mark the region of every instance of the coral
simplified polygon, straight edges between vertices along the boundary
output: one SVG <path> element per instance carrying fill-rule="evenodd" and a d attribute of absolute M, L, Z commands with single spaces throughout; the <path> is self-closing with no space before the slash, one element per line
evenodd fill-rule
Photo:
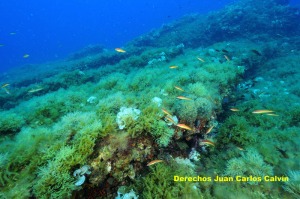
<path fill-rule="evenodd" d="M 136 194 L 131 188 L 130 192 L 126 193 L 121 192 L 120 189 L 120 187 L 117 193 L 118 195 L 114 198 L 117 199 L 138 199 L 138 195 L 136 195 Z"/>
<path fill-rule="evenodd" d="M 160 107 L 162 103 L 162 99 L 158 97 L 154 97 L 153 99 L 152 97 L 152 102 L 154 103 L 159 107 Z"/>
<path fill-rule="evenodd" d="M 86 177 L 85 176 L 86 173 L 87 175 L 91 174 L 90 168 L 91 168 L 90 166 L 86 165 L 82 166 L 81 168 L 74 171 L 73 174 L 74 177 L 77 177 L 77 181 L 76 181 L 75 185 L 78 186 L 82 185 L 85 181 Z"/>
<path fill-rule="evenodd" d="M 200 153 L 194 148 L 193 147 L 189 154 L 189 159 L 195 161 L 199 161 L 200 159 Z"/>
<path fill-rule="evenodd" d="M 119 127 L 119 129 L 124 129 L 126 125 L 127 124 L 138 119 L 139 115 L 141 112 L 140 110 L 132 108 L 121 107 L 120 110 L 121 111 L 117 114 L 117 118 L 116 121 Z"/>

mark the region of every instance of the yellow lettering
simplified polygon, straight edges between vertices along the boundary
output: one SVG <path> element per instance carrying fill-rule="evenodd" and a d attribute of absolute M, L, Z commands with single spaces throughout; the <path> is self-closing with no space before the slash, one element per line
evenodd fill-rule
<path fill-rule="evenodd" d="M 270 176 L 264 176 L 264 181 L 268 181 L 266 182 L 270 181 L 269 178 L 270 180 Z"/>
<path fill-rule="evenodd" d="M 179 176 L 174 176 L 174 181 L 179 181 Z"/>
<path fill-rule="evenodd" d="M 262 181 L 262 178 L 260 177 L 259 176 L 257 181 L 260 182 Z"/>

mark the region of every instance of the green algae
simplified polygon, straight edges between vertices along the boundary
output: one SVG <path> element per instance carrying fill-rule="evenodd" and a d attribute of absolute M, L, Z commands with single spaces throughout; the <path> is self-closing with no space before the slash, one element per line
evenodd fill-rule
<path fill-rule="evenodd" d="M 239 41 L 236 32 L 239 28 L 230 26 L 229 22 L 233 17 L 232 10 L 239 11 L 239 5 L 221 12 L 226 16 L 217 22 L 229 30 L 226 39 L 232 38 L 236 41 L 225 41 L 206 48 L 199 48 L 199 34 L 209 35 L 202 41 L 207 44 L 213 35 L 208 33 L 220 27 L 211 20 L 208 25 L 210 30 L 196 30 L 195 26 L 204 26 L 203 19 L 198 20 L 196 16 L 188 17 L 172 26 L 165 26 L 159 32 L 160 38 L 150 34 L 131 43 L 127 55 L 100 51 L 90 56 L 79 55 L 68 62 L 56 63 L 58 69 L 62 65 L 68 65 L 68 70 L 63 70 L 57 75 L 49 75 L 40 82 L 44 89 L 41 93 L 28 94 L 28 90 L 35 86 L 30 76 L 25 82 L 16 81 L 15 86 L 20 89 L 13 98 L 17 99 L 14 105 L 6 104 L 6 110 L 1 112 L 0 135 L 10 136 L 1 140 L 0 153 L 5 157 L 1 163 L 0 184 L 1 196 L 9 198 L 70 198 L 79 188 L 74 186 L 75 180 L 71 173 L 82 165 L 90 164 L 94 169 L 88 183 L 95 187 L 106 182 L 107 178 L 113 178 L 116 183 L 134 183 L 141 171 L 143 177 L 138 180 L 137 190 L 143 198 L 193 198 L 197 197 L 214 198 L 230 197 L 241 198 L 274 198 L 282 196 L 281 192 L 285 190 L 287 195 L 296 191 L 293 184 L 286 184 L 282 189 L 282 184 L 263 184 L 256 186 L 252 184 L 240 185 L 234 184 L 200 183 L 195 185 L 190 183 L 177 183 L 171 178 L 175 175 L 197 175 L 192 171 L 188 172 L 174 163 L 170 165 L 162 164 L 155 165 L 148 170 L 143 167 L 163 150 L 175 151 L 172 147 L 180 145 L 178 151 L 184 157 L 189 149 L 187 132 L 178 128 L 174 125 L 167 125 L 161 108 L 165 108 L 178 117 L 179 121 L 193 127 L 200 120 L 200 130 L 193 137 L 199 138 L 210 124 L 215 124 L 218 116 L 224 112 L 230 116 L 224 118 L 214 132 L 205 136 L 216 141 L 216 148 L 202 147 L 201 152 L 201 160 L 197 163 L 201 168 L 201 175 L 212 175 L 225 173 L 229 175 L 286 175 L 291 170 L 300 169 L 297 161 L 299 154 L 295 150 L 299 145 L 299 104 L 295 103 L 299 100 L 298 66 L 299 56 L 290 55 L 283 58 L 274 59 L 274 55 L 284 55 L 288 53 L 272 42 L 259 44 L 249 41 Z M 235 94 L 237 84 L 241 82 L 246 69 L 273 77 L 280 86 L 270 85 L 267 81 L 255 83 L 260 92 L 254 92 L 250 87 Z M 116 121 L 116 116 L 121 106 L 138 108 L 142 112 L 138 120 L 129 120 L 125 129 L 119 130 Z M 250 112 L 261 108 L 274 110 L 280 116 L 255 115 Z M 235 113 L 227 113 L 227 99 L 231 106 L 238 106 L 240 111 Z M 187 34 L 179 39 L 178 35 L 173 38 L 168 34 L 176 29 Z M 223 54 L 213 49 L 227 49 L 231 61 L 226 61 Z M 162 105 L 158 106 L 150 101 L 155 97 L 162 99 Z M 264 57 L 258 57 L 251 53 L 251 49 L 258 49 Z M 182 101 L 175 98 L 181 95 L 191 98 L 191 101 Z M 276 7 L 278 12 L 288 12 L 289 7 Z M 165 45 L 160 48 L 145 47 L 150 36 L 150 46 Z M 294 73 L 297 75 L 281 84 L 282 78 L 286 78 Z M 271 72 L 274 65 L 279 71 L 278 77 Z M 96 97 L 95 103 L 86 102 L 91 95 Z M 188 49 L 182 43 L 187 40 L 186 45 L 198 48 Z M 178 65 L 178 69 L 170 70 L 170 65 Z M 180 86 L 185 92 L 174 89 L 174 86 Z M 207 61 L 202 63 L 196 57 L 201 57 Z M 181 25 L 187 26 L 191 31 L 185 30 Z M 243 93 L 245 100 L 237 98 Z M 286 20 L 294 15 L 284 15 Z M 261 11 L 254 9 L 254 14 Z M 259 37 L 266 39 L 263 35 Z"/>
<path fill-rule="evenodd" d="M 150 167 L 150 171 L 143 179 L 139 179 L 136 184 L 136 188 L 139 192 L 141 197 L 146 199 L 155 198 L 165 198 L 169 199 L 174 198 L 203 198 L 199 189 L 197 183 L 185 182 L 174 182 L 174 176 L 192 176 L 196 174 L 188 167 L 178 164 L 174 162 L 168 166 L 164 163 L 158 164 Z"/>

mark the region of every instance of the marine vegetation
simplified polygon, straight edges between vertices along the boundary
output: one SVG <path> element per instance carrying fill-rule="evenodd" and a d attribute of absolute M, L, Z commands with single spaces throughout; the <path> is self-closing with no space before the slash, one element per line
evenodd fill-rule
<path fill-rule="evenodd" d="M 300 67 L 300 22 L 299 9 L 289 6 L 285 0 L 244 0 L 236 2 L 220 11 L 203 16 L 197 14 L 184 17 L 131 41 L 121 48 L 107 49 L 97 46 L 90 46 L 62 61 L 23 67 L 0 77 L 2 84 L 0 95 L 0 198 L 7 198 L 280 198 L 299 198 L 299 185 L 300 105 Z M 238 176 L 245 177 L 245 182 L 229 181 L 225 183 L 214 181 L 215 176 L 225 176 L 234 178 Z M 174 176 L 193 177 L 212 180 L 200 181 L 176 181 Z M 275 180 L 271 182 L 264 180 L 265 175 Z M 260 177 L 263 181 L 254 181 L 253 177 Z"/>
<path fill-rule="evenodd" d="M 178 182 L 174 181 L 174 176 L 196 176 L 190 166 L 179 164 L 174 161 L 168 166 L 164 163 L 149 167 L 149 172 L 146 176 L 141 179 L 138 179 L 135 185 L 136 190 L 138 190 L 140 194 L 139 196 L 146 199 L 157 198 L 157 199 L 162 198 L 170 199 L 173 198 L 203 198 L 200 191 L 198 186 L 201 186 L 197 183 L 185 182 Z"/>

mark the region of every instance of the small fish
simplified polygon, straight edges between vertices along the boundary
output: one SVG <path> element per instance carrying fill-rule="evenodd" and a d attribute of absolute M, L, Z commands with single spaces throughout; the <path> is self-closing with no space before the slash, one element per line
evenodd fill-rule
<path fill-rule="evenodd" d="M 191 99 L 183 96 L 179 96 L 175 98 L 178 98 L 176 99 L 187 100 L 193 100 Z"/>
<path fill-rule="evenodd" d="M 278 115 L 273 113 L 269 113 L 265 115 L 274 116 L 280 116 Z"/>
<path fill-rule="evenodd" d="M 16 35 L 16 33 L 14 32 L 10 32 L 10 35 Z"/>
<path fill-rule="evenodd" d="M 243 151 L 244 151 L 244 149 L 240 147 L 237 147 L 238 150 Z"/>
<path fill-rule="evenodd" d="M 193 129 L 188 126 L 184 124 L 178 124 L 175 126 L 177 126 L 184 129 L 192 131 L 191 130 Z"/>
<path fill-rule="evenodd" d="M 206 132 L 206 134 L 209 134 L 212 130 L 214 127 L 215 126 L 211 126 Z"/>
<path fill-rule="evenodd" d="M 168 112 L 170 111 L 165 110 L 167 109 L 162 108 L 162 111 L 166 114 L 170 116 L 173 116 Z"/>
<path fill-rule="evenodd" d="M 168 67 L 171 69 L 175 69 L 179 67 L 175 65 Z"/>
<path fill-rule="evenodd" d="M 251 113 L 258 114 L 271 113 L 275 112 L 276 111 L 268 110 L 256 110 Z"/>
<path fill-rule="evenodd" d="M 31 55 L 28 54 L 25 54 L 24 56 L 23 54 L 23 58 L 27 58 Z"/>
<path fill-rule="evenodd" d="M 7 94 L 11 94 L 7 87 L 11 84 L 6 83 L 1 86 L 1 87 Z"/>
<path fill-rule="evenodd" d="M 169 115 L 164 118 L 166 119 L 172 123 L 175 124 L 176 123 Z"/>
<path fill-rule="evenodd" d="M 280 34 L 275 34 L 280 37 L 284 37 L 284 36 Z"/>
<path fill-rule="evenodd" d="M 4 45 L 5 44 L 0 44 L 0 47 L 3 47 Z"/>
<path fill-rule="evenodd" d="M 2 88 L 7 94 L 11 94 L 9 90 L 7 89 L 9 88 L 3 87 Z"/>
<path fill-rule="evenodd" d="M 162 160 L 152 160 L 154 161 L 150 161 L 147 165 L 148 166 L 155 165 L 153 164 L 159 163 L 164 161 Z"/>
<path fill-rule="evenodd" d="M 1 88 L 4 88 L 10 85 L 11 84 L 6 83 L 2 85 Z"/>
<path fill-rule="evenodd" d="M 215 143 L 209 140 L 202 140 L 200 143 L 200 144 L 211 145 L 211 146 L 215 146 Z"/>
<path fill-rule="evenodd" d="M 223 49 L 222 48 L 222 52 L 227 53 L 229 53 L 227 50 Z"/>
<path fill-rule="evenodd" d="M 184 92 L 184 91 L 181 87 L 175 86 L 174 86 L 176 89 Z"/>
<path fill-rule="evenodd" d="M 235 108 L 231 108 L 230 110 L 234 112 L 236 112 L 241 111 L 239 109 Z"/>
<path fill-rule="evenodd" d="M 224 55 L 225 59 L 228 61 L 230 61 L 230 58 L 226 55 Z"/>
<path fill-rule="evenodd" d="M 250 51 L 259 56 L 262 56 L 262 54 L 258 51 L 254 49 L 253 49 Z"/>
<path fill-rule="evenodd" d="M 29 93 L 33 93 L 43 90 L 43 88 L 34 88 L 36 89 L 31 89 L 27 92 Z"/>
<path fill-rule="evenodd" d="M 275 145 L 276 148 L 281 154 L 284 158 L 289 158 L 288 154 L 285 152 L 287 151 L 285 151 L 280 148 L 276 146 Z"/>
<path fill-rule="evenodd" d="M 197 57 L 198 60 L 202 62 L 205 62 L 205 60 L 199 57 Z"/>
<path fill-rule="evenodd" d="M 125 53 L 126 51 L 121 48 L 115 48 L 115 51 L 121 53 Z"/>

